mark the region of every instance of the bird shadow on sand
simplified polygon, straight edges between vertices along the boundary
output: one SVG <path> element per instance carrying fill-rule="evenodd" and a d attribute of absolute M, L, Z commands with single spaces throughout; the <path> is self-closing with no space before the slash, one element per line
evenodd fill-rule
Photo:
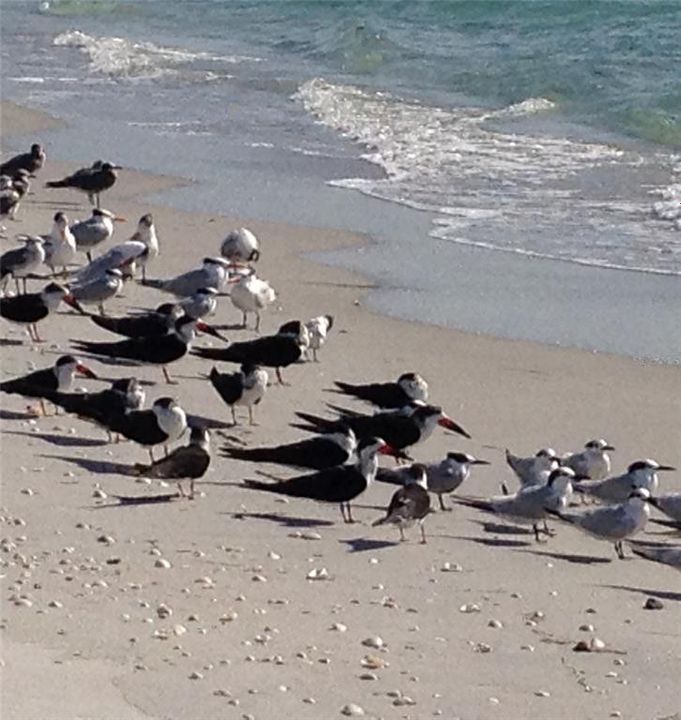
<path fill-rule="evenodd" d="M 482 527 L 485 532 L 500 535 L 530 535 L 534 533 L 529 529 L 515 525 L 485 521 L 474 520 L 475 523 Z"/>
<path fill-rule="evenodd" d="M 368 539 L 363 537 L 348 539 L 342 539 L 337 542 L 347 545 L 350 551 L 354 553 L 356 552 L 375 551 L 399 546 L 401 543 L 397 541 Z"/>
<path fill-rule="evenodd" d="M 103 460 L 94 460 L 75 456 L 71 457 L 47 454 L 41 454 L 40 457 L 56 459 L 73 464 L 84 470 L 97 474 L 110 474 L 123 475 L 129 477 L 137 476 L 134 472 L 134 466 Z"/>
<path fill-rule="evenodd" d="M 623 590 L 647 596 L 650 596 L 675 602 L 681 602 L 681 593 L 663 590 L 659 590 L 625 585 L 620 585 L 606 584 L 598 586 L 605 588 L 619 590 Z"/>
<path fill-rule="evenodd" d="M 49 433 L 26 433 L 15 431 L 8 431 L 4 434 L 11 435 L 15 435 L 32 438 L 37 438 L 54 445 L 65 447 L 101 447 L 109 444 L 107 440 L 101 440 L 90 438 L 82 438 L 75 436 L 62 435 Z"/>
<path fill-rule="evenodd" d="M 430 533 L 429 537 L 436 537 L 448 539 L 469 541 L 481 545 L 491 547 L 524 548 L 531 546 L 531 542 L 512 539 L 498 538 L 490 538 L 466 536 L 455 536 L 444 534 L 436 534 Z"/>
<path fill-rule="evenodd" d="M 273 513 L 241 512 L 232 513 L 222 513 L 228 515 L 237 520 L 254 519 L 264 520 L 276 523 L 291 528 L 325 527 L 335 525 L 335 522 L 328 520 L 281 515 Z"/>
<path fill-rule="evenodd" d="M 524 550 L 523 552 L 535 555 L 541 557 L 551 558 L 568 562 L 568 563 L 584 565 L 599 564 L 608 564 L 612 562 L 612 558 L 606 558 L 583 555 L 566 553 L 553 552 L 534 550 Z"/>
<path fill-rule="evenodd" d="M 21 346 L 25 343 L 22 340 L 6 338 L 2 338 L 0 341 L 0 347 L 14 347 Z"/>
<path fill-rule="evenodd" d="M 19 412 L 1 409 L 0 410 L 0 419 L 5 420 L 27 420 L 36 418 L 36 414 L 29 412 Z"/>

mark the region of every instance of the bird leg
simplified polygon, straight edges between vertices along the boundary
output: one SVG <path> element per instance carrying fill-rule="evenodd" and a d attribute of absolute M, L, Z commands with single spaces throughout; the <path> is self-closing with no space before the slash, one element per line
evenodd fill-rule
<path fill-rule="evenodd" d="M 402 525 L 398 525 L 398 527 L 400 534 L 400 540 L 401 542 L 405 542 L 406 541 L 406 537 Z"/>
<path fill-rule="evenodd" d="M 186 497 L 185 494 L 181 481 L 178 480 L 177 482 L 177 486 L 179 493 L 180 497 Z"/>
<path fill-rule="evenodd" d="M 195 483 L 194 479 L 190 479 L 190 487 L 189 496 L 188 496 L 190 500 L 193 500 L 195 495 Z"/>
<path fill-rule="evenodd" d="M 248 408 L 249 416 L 249 425 L 252 426 L 257 426 L 258 424 L 254 419 L 254 413 L 253 406 L 249 406 Z"/>
<path fill-rule="evenodd" d="M 89 263 L 92 263 L 92 255 L 90 250 L 86 251 L 86 256 L 88 260 Z"/>
<path fill-rule="evenodd" d="M 17 295 L 21 294 L 20 291 L 19 278 L 14 277 L 15 285 L 15 290 Z"/>
<path fill-rule="evenodd" d="M 44 341 L 39 335 L 38 331 L 37 326 L 34 322 L 28 327 L 33 329 L 33 334 L 31 337 L 32 340 L 37 343 L 43 343 Z M 30 336 L 30 331 L 29 334 Z"/>
<path fill-rule="evenodd" d="M 256 322 L 255 327 L 254 329 L 256 333 L 260 333 L 259 332 L 261 317 L 259 311 L 256 311 Z"/>
<path fill-rule="evenodd" d="M 167 366 L 162 366 L 162 370 L 167 384 L 174 384 L 172 385 L 178 384 L 178 382 L 173 380 L 170 376 L 170 375 L 166 367 Z"/>
<path fill-rule="evenodd" d="M 350 525 L 355 523 L 355 521 L 352 516 L 350 502 L 346 503 L 347 515 L 347 521 Z"/>
<path fill-rule="evenodd" d="M 427 544 L 427 542 L 424 525 L 423 523 L 420 524 L 421 536 L 421 544 Z"/>
<path fill-rule="evenodd" d="M 340 509 L 343 521 L 345 523 L 347 522 L 344 503 L 341 502 L 340 505 Z"/>
<path fill-rule="evenodd" d="M 278 380 L 278 384 L 284 386 L 288 386 L 291 384 L 284 381 L 281 374 L 281 370 L 278 366 L 275 371 L 276 371 L 276 375 Z"/>
<path fill-rule="evenodd" d="M 242 311 L 242 328 L 245 329 L 247 328 L 247 313 L 244 311 Z"/>
<path fill-rule="evenodd" d="M 235 406 L 233 405 L 231 406 L 230 407 L 232 416 L 233 424 L 234 426 L 238 425 L 238 423 L 235 410 Z"/>
<path fill-rule="evenodd" d="M 616 553 L 617 553 L 619 559 L 625 559 L 625 555 L 624 553 L 622 541 L 617 541 L 614 545 Z"/>
<path fill-rule="evenodd" d="M 452 508 L 447 508 L 444 503 L 442 496 L 442 494 L 438 494 L 438 498 L 441 510 L 444 511 L 450 511 L 451 509 Z"/>
<path fill-rule="evenodd" d="M 149 446 L 148 451 L 149 455 L 152 465 L 156 462 L 155 461 L 153 454 L 153 448 Z"/>
<path fill-rule="evenodd" d="M 541 539 L 540 537 L 540 533 L 538 525 L 535 523 L 532 525 L 535 537 L 535 541 L 538 543 L 542 543 L 547 541 Z"/>
<path fill-rule="evenodd" d="M 43 416 L 47 417 L 47 411 L 44 400 L 43 398 L 40 398 L 39 401 L 40 406 Z"/>
<path fill-rule="evenodd" d="M 164 445 L 164 449 L 165 457 L 168 457 L 169 453 L 170 454 L 168 445 Z"/>
<path fill-rule="evenodd" d="M 544 526 L 543 531 L 548 537 L 553 537 L 556 535 L 556 531 L 550 529 L 548 525 L 546 520 L 543 521 Z"/>

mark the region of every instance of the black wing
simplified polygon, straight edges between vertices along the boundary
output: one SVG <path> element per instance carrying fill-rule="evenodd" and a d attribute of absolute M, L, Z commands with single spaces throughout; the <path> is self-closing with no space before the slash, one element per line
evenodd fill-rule
<path fill-rule="evenodd" d="M 0 276 L 4 277 L 6 275 L 12 273 L 15 267 L 24 263 L 26 256 L 26 247 L 22 247 L 4 252 L 0 258 Z"/>
<path fill-rule="evenodd" d="M 11 297 L 6 297 L 0 298 L 0 316 L 12 321 L 18 322 L 29 323 L 36 322 L 44 318 L 48 315 L 48 310 L 39 292 Z"/>
<path fill-rule="evenodd" d="M 121 358 L 155 364 L 165 364 L 178 359 L 186 353 L 187 347 L 175 334 L 165 336 L 146 338 L 133 338 L 115 343 L 106 343 L 83 341 L 74 341 L 73 345 L 77 349 L 91 354 L 113 358 Z"/>
<path fill-rule="evenodd" d="M 231 406 L 241 398 L 244 389 L 243 376 L 240 372 L 232 373 L 221 373 L 214 367 L 212 369 L 209 377 L 212 385 L 226 404 Z"/>
<path fill-rule="evenodd" d="M 223 455 L 231 458 L 255 462 L 267 462 L 285 465 L 310 468 L 320 470 L 337 466 L 344 464 L 349 458 L 348 453 L 336 443 L 323 437 L 317 437 L 293 443 L 274 447 L 252 448 L 235 448 L 228 446 L 223 447 Z"/>
<path fill-rule="evenodd" d="M 273 335 L 242 342 L 234 343 L 225 348 L 216 349 L 212 348 L 198 348 L 193 353 L 199 357 L 230 362 L 262 365 L 268 367 L 286 367 L 300 359 L 302 352 L 295 338 L 277 335 Z"/>
<path fill-rule="evenodd" d="M 127 438 L 135 441 L 142 445 L 155 445 L 163 442 L 167 440 L 168 436 L 159 426 L 155 413 L 151 410 L 146 410 L 142 411 L 136 411 L 120 414 L 114 417 L 110 418 L 106 425 L 111 431 L 120 433 Z"/>
<path fill-rule="evenodd" d="M 15 156 L 0 165 L 0 174 L 2 175 L 13 176 L 18 170 L 23 169 L 29 170 L 29 172 L 32 172 L 34 168 L 34 156 L 30 153 L 24 153 Z"/>
<path fill-rule="evenodd" d="M 125 413 L 128 408 L 128 400 L 125 394 L 116 390 L 109 389 L 95 393 L 65 393 L 45 391 L 43 397 L 68 412 L 99 423 L 106 426 L 114 419 Z"/>
<path fill-rule="evenodd" d="M 377 383 L 357 385 L 336 381 L 335 384 L 341 393 L 369 402 L 382 408 L 400 408 L 410 401 L 408 397 L 397 383 Z"/>
<path fill-rule="evenodd" d="M 0 391 L 12 394 L 18 394 L 28 397 L 43 397 L 44 390 L 51 391 L 56 391 L 58 386 L 57 378 L 52 368 L 45 369 L 36 371 L 25 376 L 5 381 L 0 384 Z"/>
<path fill-rule="evenodd" d="M 246 486 L 288 496 L 301 497 L 327 502 L 341 503 L 350 501 L 366 489 L 366 480 L 354 467 L 344 466 L 325 470 L 315 473 L 299 476 L 276 483 L 270 483 L 252 480 L 244 481 Z"/>
<path fill-rule="evenodd" d="M 155 313 L 147 313 L 139 316 L 110 317 L 106 316 L 90 315 L 91 320 L 98 326 L 111 332 L 131 338 L 152 337 L 162 336 L 168 334 L 167 318 Z"/>

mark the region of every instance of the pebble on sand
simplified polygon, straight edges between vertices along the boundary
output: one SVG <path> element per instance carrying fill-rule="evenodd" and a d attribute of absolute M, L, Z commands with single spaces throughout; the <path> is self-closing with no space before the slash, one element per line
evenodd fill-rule
<path fill-rule="evenodd" d="M 340 711 L 342 715 L 347 716 L 364 716 L 365 712 L 362 707 L 354 703 L 349 703 L 344 706 Z"/>

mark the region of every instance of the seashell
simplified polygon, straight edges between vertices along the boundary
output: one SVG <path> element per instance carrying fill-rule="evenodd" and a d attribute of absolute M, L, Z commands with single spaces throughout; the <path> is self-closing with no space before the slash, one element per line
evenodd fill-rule
<path fill-rule="evenodd" d="M 167 569 L 171 568 L 171 564 L 167 559 L 163 558 L 159 558 L 155 561 L 154 566 L 157 568 Z"/>
<path fill-rule="evenodd" d="M 494 619 L 490 619 L 488 623 L 488 627 L 497 629 L 501 629 L 504 627 L 502 622 L 498 620 Z"/>
<path fill-rule="evenodd" d="M 330 628 L 330 630 L 337 631 L 343 633 L 347 631 L 347 626 L 341 623 L 334 623 Z"/>
<path fill-rule="evenodd" d="M 362 645 L 368 647 L 375 649 L 380 649 L 384 647 L 385 643 L 380 636 L 372 636 L 362 641 Z"/>
<path fill-rule="evenodd" d="M 648 597 L 643 605 L 643 609 L 650 610 L 660 610 L 664 608 L 664 604 L 660 599 L 653 597 Z"/>
<path fill-rule="evenodd" d="M 197 671 L 193 671 L 189 676 L 189 679 L 196 680 L 200 680 L 204 678 L 203 674 Z"/>
<path fill-rule="evenodd" d="M 477 604 L 473 603 L 463 605 L 459 608 L 460 612 L 468 614 L 481 612 L 481 608 Z"/>
<path fill-rule="evenodd" d="M 162 619 L 169 618 L 172 614 L 172 610 L 169 606 L 162 602 L 157 608 L 156 612 L 158 617 Z"/>
<path fill-rule="evenodd" d="M 314 568 L 307 573 L 306 578 L 309 580 L 315 580 L 313 581 L 322 580 L 329 580 L 329 574 L 325 567 L 320 569 Z"/>
<path fill-rule="evenodd" d="M 385 668 L 390 666 L 387 661 L 380 657 L 369 655 L 365 655 L 360 662 L 363 667 L 372 670 L 376 670 Z"/>
<path fill-rule="evenodd" d="M 345 716 L 364 716 L 365 712 L 362 707 L 354 703 L 349 703 L 341 708 L 340 713 Z"/>

